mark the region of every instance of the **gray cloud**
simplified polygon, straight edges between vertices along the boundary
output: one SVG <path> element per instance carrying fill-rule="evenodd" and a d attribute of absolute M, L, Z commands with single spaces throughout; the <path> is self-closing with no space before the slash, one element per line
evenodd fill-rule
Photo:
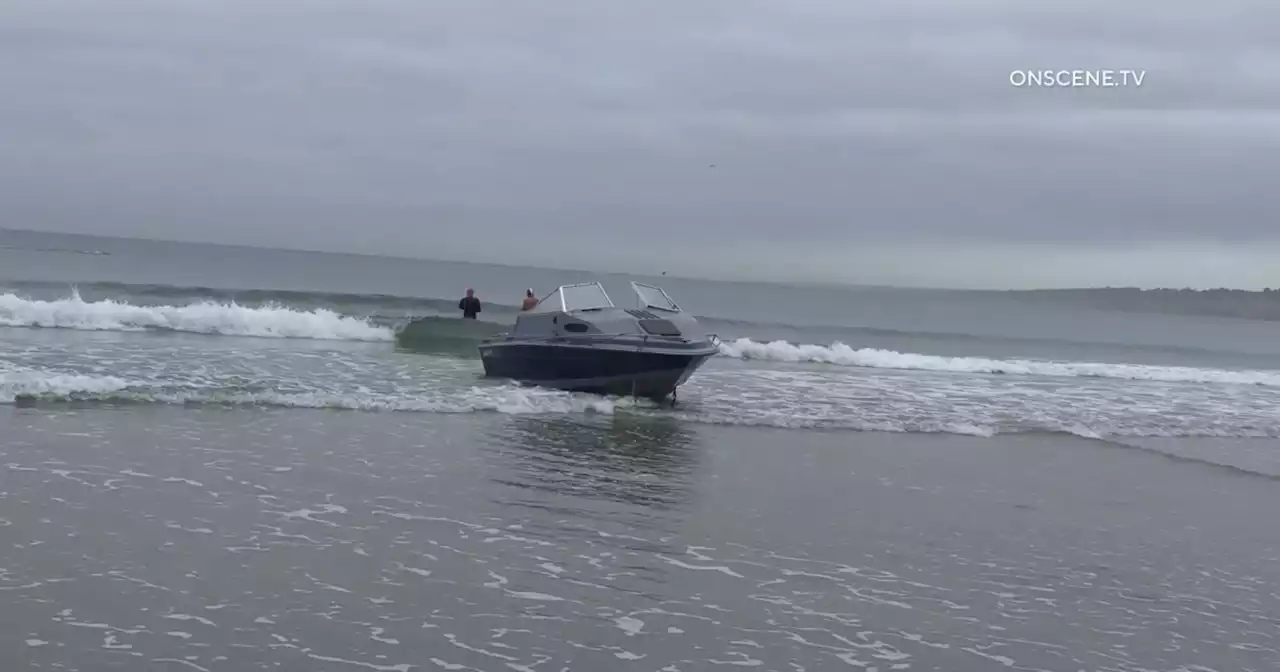
<path fill-rule="evenodd" d="M 1280 147 L 1280 6 L 1270 2 L 1102 2 L 763 0 L 645 3 L 628 0 L 562 0 L 556 3 L 244 0 L 120 0 L 107 6 L 85 0 L 21 0 L 0 14 L 0 226 L 576 266 L 892 283 L 1011 286 L 1055 284 L 1279 284 L 1260 252 L 1280 245 L 1280 197 L 1270 185 Z M 1145 69 L 1142 88 L 1048 89 L 1009 86 L 1010 69 Z"/>

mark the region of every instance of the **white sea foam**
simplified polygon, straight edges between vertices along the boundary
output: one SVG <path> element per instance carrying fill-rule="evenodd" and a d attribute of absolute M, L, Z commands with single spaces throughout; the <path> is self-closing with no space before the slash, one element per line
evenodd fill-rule
<path fill-rule="evenodd" d="M 363 341 L 391 341 L 394 335 L 391 329 L 325 309 L 306 311 L 277 306 L 247 307 L 232 303 L 203 302 L 180 306 L 141 306 L 109 300 L 85 301 L 76 292 L 68 298 L 49 301 L 29 299 L 10 293 L 0 294 L 0 326 L 58 328 L 101 331 L 136 331 L 156 329 L 205 334 L 260 337 Z"/>
<path fill-rule="evenodd" d="M 1071 362 L 1010 359 L 1006 360 L 975 357 L 953 357 L 908 353 L 869 348 L 856 349 L 838 341 L 830 345 L 797 345 L 782 341 L 763 343 L 744 338 L 720 344 L 721 353 L 734 358 L 800 363 L 804 362 L 879 369 L 912 370 L 986 374 L 1012 374 L 1065 377 L 1089 377 L 1170 382 L 1214 383 L 1280 386 L 1280 371 L 1229 370 L 1171 366 L 1157 366 L 1095 362 Z"/>
<path fill-rule="evenodd" d="M 584 413 L 613 413 L 617 407 L 631 404 L 630 400 L 615 400 L 597 396 L 510 385 L 411 393 L 407 392 L 376 393 L 365 390 L 298 392 L 269 391 L 247 392 L 215 388 L 175 391 L 148 381 L 131 381 L 113 376 L 76 375 L 17 367 L 0 362 L 0 404 L 13 404 L 19 396 L 32 396 L 53 401 L 73 399 L 136 403 L 233 405 L 371 411 L 398 411 L 444 413 L 494 412 L 514 415 Z"/>
<path fill-rule="evenodd" d="M 0 362 L 0 403 L 12 403 L 17 397 L 27 395 L 60 398 L 67 398 L 79 395 L 104 395 L 119 392 L 128 388 L 130 383 L 124 379 L 112 376 L 97 376 L 41 371 L 18 367 Z"/>
<path fill-rule="evenodd" d="M 180 384 L 144 379 L 69 374 L 0 364 L 0 404 L 13 403 L 18 395 L 34 395 L 48 403 L 75 399 L 113 403 L 215 405 L 333 409 L 373 412 L 492 413 L 511 415 L 611 415 L 619 413 L 666 417 L 701 423 L 786 428 L 834 428 L 863 431 L 955 434 L 977 436 L 1038 431 L 1065 432 L 1087 437 L 1280 437 L 1280 422 L 1275 413 L 1280 394 L 1275 388 L 1157 383 L 1138 389 L 1111 380 L 1078 378 L 1068 384 L 1023 377 L 976 377 L 926 373 L 885 372 L 854 376 L 819 370 L 802 371 L 710 369 L 689 385 L 676 409 L 659 408 L 648 402 L 502 384 L 468 385 L 441 381 L 436 385 L 389 386 L 376 391 L 356 385 L 336 385 L 308 390 L 293 386 L 253 391 L 227 387 L 217 378 Z"/>

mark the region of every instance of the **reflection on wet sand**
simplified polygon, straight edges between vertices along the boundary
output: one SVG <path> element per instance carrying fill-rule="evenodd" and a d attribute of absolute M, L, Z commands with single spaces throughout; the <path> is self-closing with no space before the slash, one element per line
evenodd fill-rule
<path fill-rule="evenodd" d="M 687 501 L 698 456 L 696 430 L 672 418 L 618 414 L 598 420 L 567 418 L 516 418 L 492 430 L 487 453 L 497 472 L 489 480 L 503 485 L 554 495 L 606 500 L 658 510 L 678 509 Z"/>
<path fill-rule="evenodd" d="M 0 670 L 373 670 L 377 672 L 603 670 L 683 672 L 741 667 L 778 671 L 1062 670 L 1271 671 L 1280 653 L 1275 534 L 1250 516 L 1276 508 L 1274 483 L 1162 462 L 1072 439 L 1038 437 L 960 440 L 826 434 L 681 427 L 674 418 L 601 417 L 517 420 L 491 415 L 438 417 L 427 424 L 416 415 L 283 412 L 246 415 L 212 410 L 22 411 L 11 414 L 0 446 Z M 1126 507 L 1106 505 L 1124 490 Z"/>

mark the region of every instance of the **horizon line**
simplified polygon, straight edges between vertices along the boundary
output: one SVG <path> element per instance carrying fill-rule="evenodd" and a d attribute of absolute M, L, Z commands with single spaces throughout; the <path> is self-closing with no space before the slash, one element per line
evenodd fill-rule
<path fill-rule="evenodd" d="M 1280 286 L 1275 288 L 1247 289 L 1236 287 L 1170 287 L 1166 286 L 1144 287 L 1133 285 L 1106 285 L 1059 287 L 1011 288 L 966 288 L 858 283 L 836 280 L 760 280 L 669 274 L 665 270 L 657 274 L 609 271 L 594 269 L 513 264 L 504 262 L 484 262 L 433 257 L 361 252 L 345 252 L 297 247 L 283 247 L 134 236 L 116 234 L 110 235 L 60 231 L 48 231 L 0 226 L 0 232 L 62 236 L 110 240 L 167 243 L 182 245 L 200 245 L 223 248 L 331 255 L 469 265 L 485 265 L 511 269 L 521 269 L 607 275 L 632 275 L 647 278 L 665 278 L 734 284 L 786 286 L 801 288 L 839 289 L 869 289 L 907 291 L 938 291 L 964 293 L 1021 293 L 1076 292 L 1110 290 L 1195 292 L 1228 291 L 1263 294 L 1280 291 Z"/>

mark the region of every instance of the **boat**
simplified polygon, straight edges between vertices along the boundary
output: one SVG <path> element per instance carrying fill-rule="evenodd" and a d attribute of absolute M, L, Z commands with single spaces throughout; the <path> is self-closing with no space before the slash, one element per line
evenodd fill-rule
<path fill-rule="evenodd" d="M 704 331 L 694 317 L 686 312 L 660 287 L 634 282 L 629 283 L 637 300 L 637 308 L 618 308 L 598 281 L 559 286 L 530 310 L 519 314 L 512 331 L 486 339 L 478 345 L 486 377 L 508 378 L 521 383 L 564 390 L 675 401 L 677 387 L 686 382 L 707 360 L 719 352 L 719 338 Z"/>
<path fill-rule="evenodd" d="M 451 354 L 468 357 L 475 357 L 476 345 L 483 340 L 509 330 L 509 325 L 484 320 L 437 316 L 423 316 L 412 320 L 395 329 L 394 339 L 397 348 L 403 351 L 436 354 Z"/>

